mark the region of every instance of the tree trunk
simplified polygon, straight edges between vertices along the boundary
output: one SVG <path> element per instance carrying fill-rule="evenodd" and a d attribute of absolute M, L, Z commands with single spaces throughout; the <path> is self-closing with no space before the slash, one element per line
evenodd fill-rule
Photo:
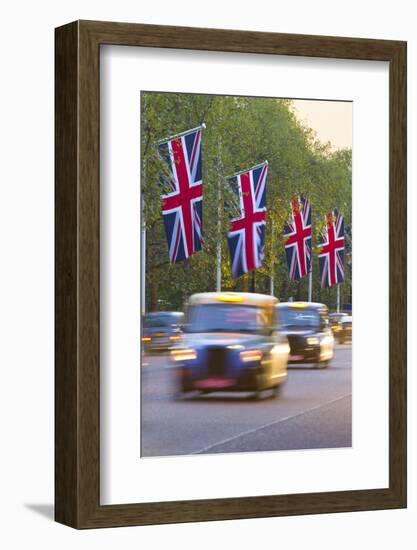
<path fill-rule="evenodd" d="M 244 274 L 242 278 L 242 291 L 244 292 L 248 292 L 249 290 L 249 274 Z"/>
<path fill-rule="evenodd" d="M 251 292 L 254 293 L 255 293 L 256 281 L 256 274 L 255 270 L 253 270 L 251 276 Z"/>

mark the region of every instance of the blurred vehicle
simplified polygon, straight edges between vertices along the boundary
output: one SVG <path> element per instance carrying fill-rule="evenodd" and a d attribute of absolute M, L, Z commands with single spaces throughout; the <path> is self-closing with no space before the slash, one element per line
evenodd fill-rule
<path fill-rule="evenodd" d="M 277 299 L 273 297 L 255 293 L 215 292 L 192 295 L 189 300 L 184 328 L 184 339 L 170 352 L 177 370 L 180 395 L 190 391 L 199 390 L 204 393 L 216 391 L 235 391 L 254 392 L 254 397 L 259 398 L 264 390 L 272 389 L 276 396 L 287 375 L 287 366 L 289 347 L 286 337 L 272 329 L 273 312 Z"/>
<path fill-rule="evenodd" d="M 336 340 L 338 340 L 338 333 L 340 332 L 341 328 L 341 323 L 343 319 L 347 316 L 347 314 L 343 312 L 334 312 L 329 314 L 329 321 L 330 327 Z"/>
<path fill-rule="evenodd" d="M 347 315 L 342 318 L 340 325 L 340 329 L 338 333 L 338 342 L 341 343 L 351 343 L 352 341 L 352 316 L 347 316 Z"/>
<path fill-rule="evenodd" d="M 142 342 L 145 353 L 159 352 L 168 350 L 177 342 L 182 338 L 182 329 L 184 314 L 180 312 L 160 311 L 162 312 L 151 312 L 144 315 L 142 329 Z"/>
<path fill-rule="evenodd" d="M 286 335 L 288 339 L 290 347 L 289 363 L 311 363 L 315 364 L 319 367 L 328 367 L 334 353 L 334 339 L 332 331 L 329 326 L 328 317 L 328 308 L 324 304 L 309 302 L 288 302 L 278 304 L 275 309 L 276 311 L 276 325 L 282 333 Z"/>

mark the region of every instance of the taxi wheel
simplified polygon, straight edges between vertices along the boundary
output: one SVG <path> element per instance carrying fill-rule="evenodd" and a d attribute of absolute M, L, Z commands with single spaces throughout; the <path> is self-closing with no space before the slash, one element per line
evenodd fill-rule
<path fill-rule="evenodd" d="M 177 390 L 173 395 L 174 400 L 178 401 L 186 399 L 189 393 L 190 392 L 188 392 L 181 390 Z"/>
<path fill-rule="evenodd" d="M 177 400 L 182 400 L 187 398 L 191 392 L 190 388 L 185 384 L 181 382 L 174 393 L 174 399 Z"/>
<path fill-rule="evenodd" d="M 249 398 L 254 401 L 258 401 L 262 400 L 263 396 L 263 391 L 259 390 L 256 390 L 251 394 Z"/>
<path fill-rule="evenodd" d="M 316 364 L 316 367 L 317 369 L 321 369 L 328 368 L 330 364 L 330 360 L 325 360 L 327 361 L 321 361 Z"/>
<path fill-rule="evenodd" d="M 283 384 L 280 384 L 272 388 L 273 396 L 273 397 L 277 398 L 281 396 L 283 387 Z"/>

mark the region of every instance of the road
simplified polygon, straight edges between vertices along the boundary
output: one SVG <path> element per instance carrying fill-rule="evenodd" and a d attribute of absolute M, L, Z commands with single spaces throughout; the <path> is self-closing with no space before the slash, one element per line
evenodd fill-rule
<path fill-rule="evenodd" d="M 170 368 L 167 356 L 146 356 L 142 371 L 142 394 L 141 413 L 142 419 L 141 442 L 141 453 L 144 457 L 190 454 L 344 447 L 351 447 L 351 345 L 338 345 L 331 366 L 327 369 L 313 369 L 309 366 L 293 366 L 289 368 L 288 379 L 279 398 L 268 397 L 259 401 L 248 400 L 249 394 L 216 393 L 201 396 L 196 394 L 184 400 L 177 401 L 173 398 L 175 390 L 175 370 Z"/>

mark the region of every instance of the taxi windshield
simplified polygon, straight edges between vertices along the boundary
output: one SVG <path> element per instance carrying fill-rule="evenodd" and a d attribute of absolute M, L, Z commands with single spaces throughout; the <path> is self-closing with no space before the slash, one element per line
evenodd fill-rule
<path fill-rule="evenodd" d="M 283 326 L 318 327 L 320 324 L 320 315 L 318 311 L 314 309 L 302 309 L 287 307 L 289 308 L 280 308 L 279 310 L 280 324 Z"/>
<path fill-rule="evenodd" d="M 186 327 L 186 332 L 237 332 L 266 333 L 270 327 L 269 327 L 267 310 L 258 306 L 229 304 L 196 304 L 189 307 L 188 312 L 188 321 Z"/>

